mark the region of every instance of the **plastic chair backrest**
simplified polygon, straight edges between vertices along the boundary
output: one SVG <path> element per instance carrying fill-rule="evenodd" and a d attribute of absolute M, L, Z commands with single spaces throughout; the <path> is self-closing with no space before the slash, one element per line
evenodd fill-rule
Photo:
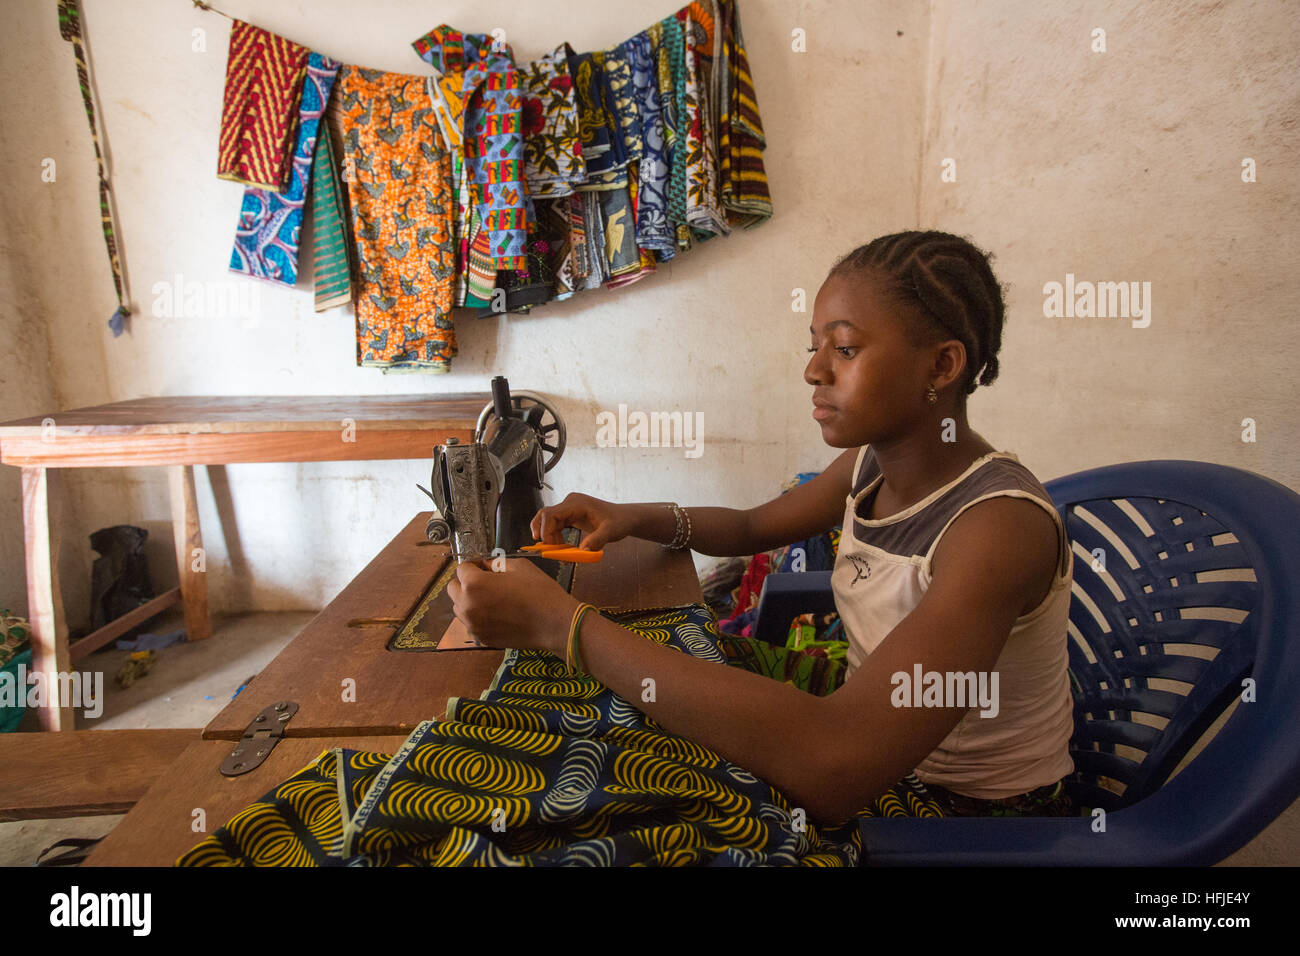
<path fill-rule="evenodd" d="M 1077 806 L 1111 810 L 1133 804 L 1161 788 L 1190 749 L 1232 702 L 1252 690 L 1248 677 L 1259 674 L 1266 658 L 1285 660 L 1294 672 L 1299 645 L 1286 637 L 1299 616 L 1293 580 L 1300 563 L 1300 498 L 1276 482 L 1242 470 L 1199 462 L 1153 461 L 1109 466 L 1061 478 L 1045 485 L 1065 522 L 1074 553 L 1074 580 L 1069 627 L 1069 665 L 1075 689 L 1075 732 L 1070 746 L 1076 769 L 1069 786 Z M 1262 759 L 1265 749 L 1286 743 L 1276 735 L 1295 732 L 1281 727 L 1242 738 L 1239 757 L 1244 761 Z M 1269 692 L 1294 694 L 1293 686 Z"/>

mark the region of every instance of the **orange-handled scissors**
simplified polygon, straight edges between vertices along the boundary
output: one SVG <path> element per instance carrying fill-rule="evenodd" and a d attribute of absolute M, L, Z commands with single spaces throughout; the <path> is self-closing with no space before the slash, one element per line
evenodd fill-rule
<path fill-rule="evenodd" d="M 549 560 L 553 560 L 571 563 L 597 563 L 603 559 L 603 550 L 585 550 L 566 543 L 544 543 L 540 542 L 532 545 L 524 546 L 512 556 L 526 556 L 537 555 Z"/>

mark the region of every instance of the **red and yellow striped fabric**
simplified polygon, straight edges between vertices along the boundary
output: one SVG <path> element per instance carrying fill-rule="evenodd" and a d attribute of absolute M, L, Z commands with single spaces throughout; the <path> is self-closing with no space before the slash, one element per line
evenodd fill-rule
<path fill-rule="evenodd" d="M 218 155 L 218 177 L 281 193 L 288 188 L 302 91 L 310 50 L 246 22 L 235 20 L 230 39 Z"/>

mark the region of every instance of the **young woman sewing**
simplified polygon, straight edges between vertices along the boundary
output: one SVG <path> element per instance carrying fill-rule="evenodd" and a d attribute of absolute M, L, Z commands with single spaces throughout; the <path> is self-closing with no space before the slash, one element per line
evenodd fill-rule
<path fill-rule="evenodd" d="M 674 733 L 692 739 L 770 782 L 818 823 L 844 822 L 914 768 L 946 813 L 1069 813 L 1059 782 L 1073 769 L 1066 747 L 1073 727 L 1065 652 L 1072 561 L 1063 528 L 1042 485 L 1009 454 L 998 452 L 967 423 L 966 396 L 996 376 L 1004 309 L 1001 290 L 984 254 L 962 238 L 935 231 L 884 236 L 839 260 L 815 297 L 806 381 L 812 388 L 812 413 L 828 446 L 845 450 L 817 477 L 753 509 L 612 503 L 575 493 L 537 513 L 531 529 L 539 540 L 558 543 L 564 526 L 584 529 L 586 549 L 633 536 L 714 555 L 749 555 L 814 536 L 842 522 L 843 532 L 832 581 L 850 645 L 846 678 L 841 688 L 822 698 L 738 668 L 720 667 L 659 646 L 593 613 L 581 617 L 572 652 L 583 670 Z M 543 648 L 564 659 L 579 603 L 528 560 L 510 560 L 503 574 L 462 563 L 448 589 L 457 615 L 485 646 Z M 901 695 L 902 678 L 931 673 L 983 675 L 998 693 L 994 707 L 961 706 L 956 699 Z M 643 701 L 644 679 L 654 679 L 655 700 Z"/>

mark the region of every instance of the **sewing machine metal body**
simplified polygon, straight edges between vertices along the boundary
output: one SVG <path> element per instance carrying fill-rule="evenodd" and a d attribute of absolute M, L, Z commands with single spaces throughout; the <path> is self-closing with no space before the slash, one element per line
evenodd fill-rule
<path fill-rule="evenodd" d="M 511 394 L 506 378 L 497 375 L 492 382 L 493 401 L 480 413 L 473 442 L 464 445 L 452 440 L 435 448 L 431 479 L 432 491 L 422 488 L 433 500 L 438 513 L 427 521 L 426 536 L 432 543 L 449 544 L 457 562 L 491 559 L 495 553 L 512 554 L 533 540 L 530 526 L 532 518 L 543 505 L 542 488 L 549 487 L 543 477 L 559 460 L 566 444 L 565 425 L 551 404 L 527 391 Z M 537 559 L 538 564 L 558 579 L 559 562 Z"/>

